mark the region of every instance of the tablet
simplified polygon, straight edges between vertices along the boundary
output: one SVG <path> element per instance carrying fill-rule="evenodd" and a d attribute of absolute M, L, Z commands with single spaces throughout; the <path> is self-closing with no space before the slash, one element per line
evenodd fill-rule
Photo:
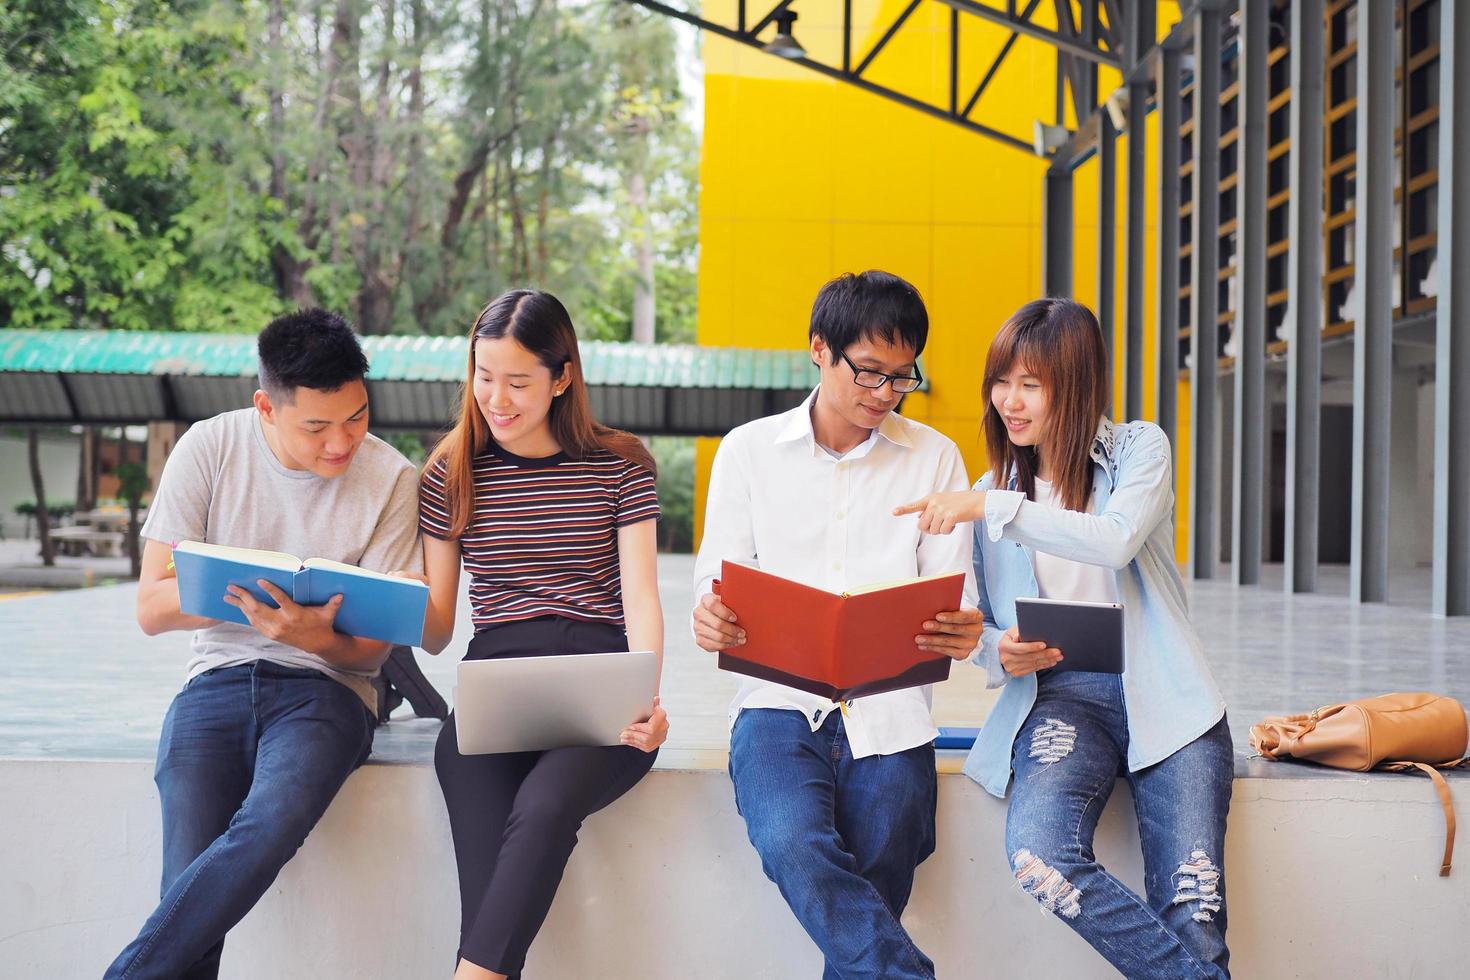
<path fill-rule="evenodd" d="M 1051 671 L 1082 671 L 1121 674 L 1124 670 L 1124 611 L 1121 603 L 1084 602 L 1034 598 L 1017 598 L 1016 602 L 1017 626 L 1021 642 L 1043 641 L 1062 652 L 1063 658 Z"/>
<path fill-rule="evenodd" d="M 453 696 L 458 748 L 463 755 L 547 750 L 560 747 L 618 745 L 623 729 L 650 714 L 657 685 L 657 658 L 653 651 L 511 657 L 461 661 Z"/>

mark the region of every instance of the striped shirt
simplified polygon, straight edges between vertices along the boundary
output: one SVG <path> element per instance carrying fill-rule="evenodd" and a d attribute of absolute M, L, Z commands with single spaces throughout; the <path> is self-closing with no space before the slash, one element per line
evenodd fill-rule
<path fill-rule="evenodd" d="M 538 460 L 515 456 L 492 444 L 474 462 L 475 508 L 460 542 L 463 565 L 470 576 L 470 603 L 476 632 L 499 624 L 549 615 L 624 626 L 616 529 L 661 516 L 652 473 L 603 449 L 577 461 L 561 453 Z M 442 458 L 424 472 L 420 487 L 420 526 L 424 533 L 443 539 L 450 538 L 450 515 L 444 492 L 445 462 Z"/>

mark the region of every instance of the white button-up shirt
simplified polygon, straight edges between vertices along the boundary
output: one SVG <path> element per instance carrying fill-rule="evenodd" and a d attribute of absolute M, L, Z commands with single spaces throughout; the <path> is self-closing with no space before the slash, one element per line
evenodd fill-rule
<path fill-rule="evenodd" d="M 816 391 L 794 410 L 741 425 L 725 436 L 713 463 L 703 536 L 694 571 L 696 601 L 709 593 L 724 560 L 750 561 L 762 569 L 807 585 L 839 593 L 874 583 L 949 572 L 965 572 L 963 608 L 976 607 L 969 525 L 938 537 L 919 533 L 916 516 L 893 517 L 893 508 L 933 492 L 967 490 L 969 485 L 960 451 L 950 439 L 921 423 L 890 413 L 867 440 L 838 459 L 816 444 L 811 417 Z M 858 698 L 846 703 L 846 735 L 855 758 L 899 752 L 931 741 L 938 734 L 931 715 L 932 691 L 927 685 Z M 742 708 L 777 708 L 801 711 L 815 732 L 838 703 L 790 687 L 744 676 L 728 715 L 732 727 Z"/>

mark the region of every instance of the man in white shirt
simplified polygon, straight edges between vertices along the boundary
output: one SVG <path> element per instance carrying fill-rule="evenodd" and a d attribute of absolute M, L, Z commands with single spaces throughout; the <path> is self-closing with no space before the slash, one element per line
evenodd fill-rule
<path fill-rule="evenodd" d="M 897 276 L 871 270 L 827 282 L 814 303 L 809 334 L 811 357 L 820 370 L 820 385 L 799 408 L 740 426 L 726 436 L 714 460 L 702 542 L 695 568 L 694 638 L 708 652 L 737 648 L 744 639 L 737 614 L 711 593 L 723 559 L 750 561 L 777 575 L 838 593 L 878 581 L 957 571 L 966 573 L 965 608 L 942 614 L 915 640 L 921 648 L 962 660 L 974 654 L 983 626 L 975 607 L 970 535 L 924 535 L 913 518 L 894 516 L 895 506 L 931 493 L 969 488 L 961 455 L 952 441 L 928 427 L 893 413 L 903 394 L 921 383 L 916 360 L 927 338 L 928 316 L 917 290 Z M 933 978 L 934 963 L 917 948 L 900 923 L 917 866 L 933 851 L 936 791 L 930 688 L 904 689 L 838 703 L 782 685 L 744 677 L 731 708 L 730 770 L 738 807 L 764 868 L 826 959 L 824 978 Z"/>

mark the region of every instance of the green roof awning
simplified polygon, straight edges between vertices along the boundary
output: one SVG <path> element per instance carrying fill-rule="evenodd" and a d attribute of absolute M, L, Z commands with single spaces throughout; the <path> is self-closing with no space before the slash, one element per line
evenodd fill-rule
<path fill-rule="evenodd" d="M 119 424 L 161 420 L 192 421 L 247 404 L 256 385 L 255 336 L 249 335 L 108 331 L 0 330 L 0 422 Z M 797 405 L 818 381 L 806 350 L 777 350 L 581 341 L 580 352 L 595 411 L 604 423 L 644 434 L 721 435 L 739 423 Z M 374 428 L 439 429 L 449 422 L 465 372 L 468 342 L 464 337 L 382 336 L 361 339 L 370 364 L 368 376 Z"/>
<path fill-rule="evenodd" d="M 192 376 L 203 377 L 254 377 L 256 371 L 254 335 L 104 331 L 45 331 L 0 329 L 0 372 Z M 810 389 L 817 377 L 804 350 L 775 350 L 581 341 L 579 345 L 588 384 L 621 386 Z M 376 336 L 361 339 L 370 363 L 369 380 L 402 381 L 461 381 L 465 369 L 466 337 Z"/>

